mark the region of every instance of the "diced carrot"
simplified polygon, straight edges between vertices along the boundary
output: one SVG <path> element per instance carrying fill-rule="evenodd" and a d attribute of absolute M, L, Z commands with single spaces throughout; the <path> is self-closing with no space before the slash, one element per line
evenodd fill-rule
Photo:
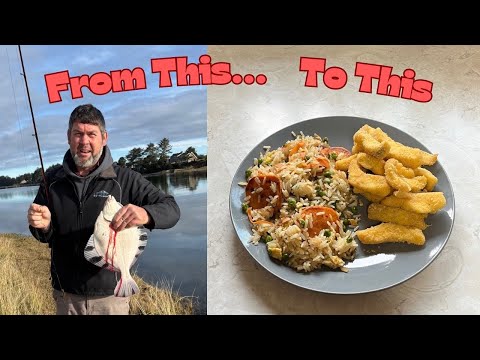
<path fill-rule="evenodd" d="M 252 208 L 250 207 L 248 207 L 247 212 L 248 217 L 250 222 L 253 223 L 254 221 L 253 222 L 252 212 Z"/>
<path fill-rule="evenodd" d="M 326 169 L 329 169 L 330 167 L 330 162 L 326 157 L 320 156 L 314 160 L 308 163 L 307 166 L 307 167 L 311 169 L 322 166 Z"/>
<path fill-rule="evenodd" d="M 306 207 L 301 210 L 301 215 L 303 219 L 310 214 L 312 215 L 312 227 L 308 228 L 309 237 L 313 237 L 319 234 L 322 229 L 329 229 L 328 221 L 333 224 L 338 221 L 339 217 L 336 211 L 330 207 L 316 206 L 309 206 L 311 207 Z"/>
<path fill-rule="evenodd" d="M 325 157 L 318 157 L 317 156 L 316 161 L 320 163 L 320 166 L 324 166 L 327 169 L 331 168 L 330 167 L 330 161 Z"/>
<path fill-rule="evenodd" d="M 254 224 L 261 225 L 261 224 L 265 225 L 269 225 L 273 226 L 274 224 L 274 223 L 264 220 L 258 220 L 251 223 Z"/>
<path fill-rule="evenodd" d="M 262 208 L 268 205 L 268 197 L 278 195 L 277 201 L 275 205 L 275 209 L 279 209 L 283 200 L 282 198 L 281 183 L 280 179 L 277 175 L 268 174 L 266 175 L 259 175 L 250 179 L 246 187 L 246 195 L 250 197 L 249 204 L 253 209 L 257 209 Z M 276 183 L 276 191 L 274 192 L 271 187 L 272 183 Z M 261 187 L 263 189 L 260 193 L 256 193 L 256 190 Z"/>
<path fill-rule="evenodd" d="M 299 149 L 305 146 L 305 143 L 303 141 L 299 141 L 301 142 L 296 143 L 293 147 L 289 152 L 289 157 L 293 155 L 299 151 Z"/>

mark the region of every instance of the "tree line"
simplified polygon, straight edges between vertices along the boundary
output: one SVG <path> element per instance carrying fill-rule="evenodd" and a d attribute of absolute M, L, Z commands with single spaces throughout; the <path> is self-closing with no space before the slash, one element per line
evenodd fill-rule
<path fill-rule="evenodd" d="M 175 154 L 175 161 L 171 161 L 172 146 L 171 146 L 168 138 L 163 138 L 158 144 L 150 143 L 144 148 L 138 147 L 132 148 L 125 157 L 120 157 L 116 163 L 120 166 L 124 167 L 128 167 L 142 174 L 148 174 L 165 170 L 169 170 L 188 167 L 199 167 L 206 166 L 207 160 L 207 155 L 197 154 L 195 148 L 190 146 L 185 151 Z M 37 184 L 43 181 L 41 169 L 39 166 L 33 173 L 25 173 L 16 177 L 0 176 L 0 187 L 7 187 L 19 185 L 28 185 Z M 48 167 L 45 171 L 46 172 L 53 168 L 62 165 L 58 163 Z"/>

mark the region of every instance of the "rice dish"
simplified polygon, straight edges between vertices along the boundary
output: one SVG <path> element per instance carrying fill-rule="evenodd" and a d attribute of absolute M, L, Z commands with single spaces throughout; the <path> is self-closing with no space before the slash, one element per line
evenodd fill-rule
<path fill-rule="evenodd" d="M 269 146 L 264 147 L 265 151 L 253 160 L 253 165 L 245 171 L 246 181 L 239 184 L 246 187 L 242 205 L 242 209 L 248 217 L 252 227 L 251 242 L 255 244 L 264 243 L 271 259 L 282 263 L 300 272 L 308 272 L 325 267 L 347 271 L 344 266 L 347 261 L 353 260 L 356 254 L 357 245 L 355 232 L 358 228 L 360 217 L 358 210 L 362 205 L 348 182 L 346 172 L 335 169 L 335 162 L 350 155 L 350 151 L 341 147 L 330 147 L 327 138 L 323 138 L 316 134 L 308 135 L 292 133 L 294 139 L 288 141 L 281 147 L 271 150 Z"/>

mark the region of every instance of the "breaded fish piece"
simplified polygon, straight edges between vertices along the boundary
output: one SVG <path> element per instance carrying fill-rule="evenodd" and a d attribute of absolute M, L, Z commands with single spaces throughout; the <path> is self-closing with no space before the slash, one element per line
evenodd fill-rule
<path fill-rule="evenodd" d="M 335 164 L 335 169 L 343 171 L 347 171 L 351 161 L 357 157 L 357 154 L 354 154 L 350 156 L 336 161 Z"/>
<path fill-rule="evenodd" d="M 362 150 L 366 153 L 374 157 L 379 159 L 383 159 L 389 152 L 390 146 L 387 141 L 378 141 L 370 134 L 361 127 L 354 135 L 353 138 L 355 144 L 359 144 L 357 146 L 358 150 Z"/>
<path fill-rule="evenodd" d="M 433 214 L 443 208 L 446 204 L 446 200 L 443 192 L 422 192 L 418 193 L 410 193 L 406 196 L 401 198 L 391 195 L 382 200 L 381 204 L 388 206 L 396 207 L 401 208 L 405 210 L 410 211 L 417 213 L 426 214 L 426 213 Z"/>
<path fill-rule="evenodd" d="M 363 192 L 360 190 L 354 187 L 353 188 L 354 193 L 359 194 L 363 196 L 369 201 L 373 203 L 378 203 L 385 198 L 385 197 L 373 194 L 367 192 Z"/>
<path fill-rule="evenodd" d="M 361 144 L 357 143 L 354 142 L 354 144 L 352 148 L 352 154 L 357 154 L 361 152 L 363 152 L 363 148 L 362 148 Z"/>
<path fill-rule="evenodd" d="M 388 161 L 390 167 L 391 166 L 399 176 L 409 179 L 413 178 L 415 175 L 414 170 L 410 168 L 404 166 L 401 162 L 394 158 L 389 158 L 386 162 Z"/>
<path fill-rule="evenodd" d="M 425 244 L 425 236 L 421 230 L 415 227 L 389 223 L 381 223 L 381 224 L 362 230 L 357 231 L 356 234 L 359 240 L 364 244 L 379 244 L 391 242 L 404 242 L 420 246 Z"/>
<path fill-rule="evenodd" d="M 424 176 L 427 180 L 427 185 L 426 183 L 425 189 L 428 191 L 433 191 L 434 188 L 438 182 L 438 178 L 433 175 L 430 171 L 424 168 L 420 167 L 414 169 L 415 176 L 416 175 L 420 175 Z"/>
<path fill-rule="evenodd" d="M 385 162 L 385 173 L 386 179 L 390 186 L 395 189 L 399 190 L 403 192 L 417 192 L 421 190 L 426 186 L 427 182 L 427 178 L 422 175 L 418 176 L 414 176 L 414 170 L 409 168 L 404 167 L 402 163 L 392 157 Z"/>
<path fill-rule="evenodd" d="M 380 127 L 374 128 L 369 126 L 365 129 L 378 141 L 387 141 L 387 142 L 392 140 Z"/>
<path fill-rule="evenodd" d="M 365 125 L 360 129 L 368 133 L 379 142 L 387 142 L 389 149 L 386 158 L 394 158 L 400 161 L 405 166 L 413 169 L 425 165 L 433 165 L 437 160 L 438 154 L 431 154 L 420 149 L 407 146 L 395 141 L 391 138 L 379 127 L 373 128 L 367 125 Z"/>
<path fill-rule="evenodd" d="M 375 203 L 371 203 L 368 208 L 368 219 L 375 220 L 387 223 L 393 223 L 401 225 L 410 226 L 423 230 L 427 229 L 427 224 L 425 223 L 425 219 L 428 214 L 424 214 L 416 213 L 399 208 L 387 206 L 381 204 Z"/>
<path fill-rule="evenodd" d="M 410 196 L 411 192 L 406 192 L 398 190 L 395 190 L 393 193 L 394 196 L 398 198 L 408 198 L 406 199 L 410 198 Z"/>
<path fill-rule="evenodd" d="M 358 164 L 357 160 L 355 159 L 350 162 L 348 173 L 348 180 L 349 184 L 356 188 L 359 192 L 369 193 L 378 196 L 385 197 L 389 195 L 392 191 L 392 189 L 384 176 L 370 174 L 366 174 L 361 168 Z"/>
<path fill-rule="evenodd" d="M 400 161 L 405 166 L 413 169 L 419 167 L 423 165 L 433 165 L 437 160 L 438 154 L 431 154 L 422 150 L 404 145 L 395 141 L 391 140 L 389 143 L 390 147 L 386 158 L 394 158 Z"/>
<path fill-rule="evenodd" d="M 385 174 L 384 165 L 385 167 L 385 162 L 383 159 L 379 159 L 372 156 L 366 153 L 362 152 L 358 154 L 357 160 L 359 164 L 360 165 L 366 169 L 371 170 L 374 174 L 379 175 L 383 175 Z"/>

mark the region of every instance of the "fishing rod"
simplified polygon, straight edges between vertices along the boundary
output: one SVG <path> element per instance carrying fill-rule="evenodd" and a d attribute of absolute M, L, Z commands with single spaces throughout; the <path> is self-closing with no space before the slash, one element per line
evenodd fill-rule
<path fill-rule="evenodd" d="M 39 156 L 40 160 L 42 177 L 45 184 L 45 192 L 46 196 L 47 204 L 49 203 L 48 186 L 46 179 L 43 162 L 39 141 L 32 105 L 29 90 L 23 59 L 22 53 L 20 44 L 18 46 L 19 52 L 22 69 L 22 75 L 25 83 L 27 94 L 32 120 L 34 131 L 33 137 L 35 137 Z"/>

